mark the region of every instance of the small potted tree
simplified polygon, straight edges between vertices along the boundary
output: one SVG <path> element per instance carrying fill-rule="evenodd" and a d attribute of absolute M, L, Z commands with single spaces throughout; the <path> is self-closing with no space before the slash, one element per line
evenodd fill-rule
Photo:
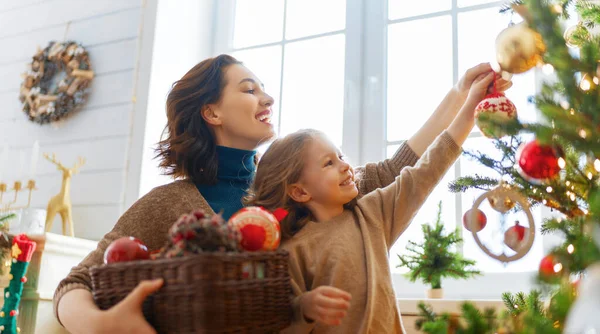
<path fill-rule="evenodd" d="M 407 275 L 411 282 L 419 280 L 426 284 L 430 285 L 431 289 L 427 290 L 427 298 L 443 298 L 443 292 L 441 282 L 443 277 L 466 279 L 481 274 L 480 271 L 474 269 L 475 261 L 466 259 L 460 254 L 453 250 L 453 246 L 462 242 L 458 229 L 449 234 L 445 234 L 443 222 L 441 220 L 442 204 L 440 200 L 435 226 L 428 224 L 422 225 L 422 229 L 424 240 L 421 244 L 409 240 L 407 247 L 409 254 L 403 256 L 398 255 L 401 262 L 397 267 L 407 267 L 410 271 Z"/>

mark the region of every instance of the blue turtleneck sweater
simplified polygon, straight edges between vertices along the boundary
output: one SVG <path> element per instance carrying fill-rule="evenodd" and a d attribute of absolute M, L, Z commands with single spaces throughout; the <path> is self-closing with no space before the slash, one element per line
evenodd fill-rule
<path fill-rule="evenodd" d="M 252 182 L 256 168 L 255 161 L 254 162 L 256 152 L 232 148 L 221 146 L 217 146 L 218 171 L 217 172 L 217 183 L 213 185 L 199 184 L 196 185 L 199 191 L 211 207 L 216 213 L 223 212 L 223 218 L 227 220 L 237 211 L 243 207 L 241 201 L 242 197 L 246 195 L 246 192 Z"/>

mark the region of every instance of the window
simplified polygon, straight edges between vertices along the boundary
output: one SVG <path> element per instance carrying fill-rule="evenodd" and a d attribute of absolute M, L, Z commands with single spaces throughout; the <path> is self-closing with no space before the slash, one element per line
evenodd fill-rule
<path fill-rule="evenodd" d="M 471 0 L 403 1 L 398 0 L 219 0 L 215 53 L 230 53 L 241 60 L 263 80 L 266 90 L 277 99 L 274 108 L 280 136 L 301 128 L 314 127 L 328 134 L 356 164 L 381 160 L 389 156 L 425 122 L 451 87 L 469 67 L 495 58 L 495 38 L 500 31 L 507 27 L 512 17 L 498 13 L 501 1 Z M 403 251 L 407 241 L 418 239 L 421 224 L 434 221 L 438 201 L 443 201 L 443 219 L 450 230 L 462 225 L 462 216 L 481 192 L 453 194 L 446 189 L 449 182 L 462 175 L 485 174 L 491 172 L 477 163 L 461 157 L 444 177 L 390 253 L 391 264 L 396 288 L 400 295 L 409 295 L 406 282 L 395 267 L 398 262 L 396 254 Z M 488 258 L 477 247 L 468 232 L 462 251 L 467 257 L 479 260 L 479 268 L 488 274 L 482 279 L 488 284 L 508 272 L 522 272 L 535 270 L 542 255 L 542 238 L 537 238 L 532 251 L 521 261 L 505 266 Z M 526 99 L 536 91 L 536 70 L 514 77 L 509 97 L 517 105 L 520 117 L 526 120 L 536 120 L 536 112 Z M 496 231 L 490 227 L 498 224 L 500 217 L 492 214 L 491 208 L 483 208 L 488 215 L 488 233 L 480 237 L 491 244 L 503 244 Z M 465 145 L 465 149 L 480 148 L 487 149 L 492 144 L 475 129 Z M 488 293 L 487 297 L 499 298 L 501 290 Z M 534 213 L 538 227 L 541 222 L 541 212 Z M 505 217 L 509 222 L 520 217 Z"/>

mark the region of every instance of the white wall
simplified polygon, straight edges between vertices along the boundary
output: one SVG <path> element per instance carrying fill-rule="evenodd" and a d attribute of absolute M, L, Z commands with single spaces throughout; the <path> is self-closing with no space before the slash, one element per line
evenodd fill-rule
<path fill-rule="evenodd" d="M 186 72 L 203 59 L 212 56 L 213 50 L 213 18 L 214 4 L 212 0 L 159 0 L 157 14 L 148 103 L 148 109 L 143 147 L 143 153 L 140 183 L 139 188 L 140 196 L 157 186 L 171 181 L 170 177 L 161 176 L 157 161 L 153 159 L 155 145 L 159 140 L 166 123 L 165 102 L 172 83 L 181 78 Z M 136 198 L 127 199 L 128 205 Z"/>
<path fill-rule="evenodd" d="M 123 210 L 128 185 L 140 175 L 127 158 L 141 151 L 134 145 L 143 139 L 143 127 L 135 126 L 134 120 L 145 114 L 156 5 L 156 1 L 128 0 L 0 0 L 0 143 L 0 147 L 6 143 L 10 146 L 12 165 L 3 167 L 2 180 L 12 182 L 19 174 L 19 152 L 24 152 L 28 164 L 33 141 L 39 140 L 42 152 L 54 152 L 65 165 L 72 165 L 78 156 L 84 156 L 88 161 L 72 181 L 72 197 L 76 237 L 98 239 L 112 227 Z M 28 121 L 22 112 L 18 96 L 22 73 L 38 46 L 44 48 L 50 40 L 77 40 L 88 49 L 96 76 L 92 84 L 90 98 L 84 109 L 70 119 L 59 124 L 42 126 Z M 40 158 L 37 176 L 38 188 L 33 197 L 33 207 L 45 208 L 48 199 L 60 190 L 61 175 L 51 163 Z M 60 221 L 57 217 L 53 231 L 60 232 Z"/>

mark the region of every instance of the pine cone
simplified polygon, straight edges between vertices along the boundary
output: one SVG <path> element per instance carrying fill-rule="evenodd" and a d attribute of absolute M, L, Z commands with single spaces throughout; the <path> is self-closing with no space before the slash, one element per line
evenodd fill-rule
<path fill-rule="evenodd" d="M 169 230 L 169 240 L 166 245 L 162 248 L 157 257 L 167 257 L 167 258 L 184 256 L 192 254 L 198 254 L 203 252 L 226 251 L 239 251 L 238 247 L 241 237 L 240 233 L 234 228 L 230 227 L 220 214 L 210 216 L 201 210 L 197 210 L 187 214 L 182 215 Z"/>

